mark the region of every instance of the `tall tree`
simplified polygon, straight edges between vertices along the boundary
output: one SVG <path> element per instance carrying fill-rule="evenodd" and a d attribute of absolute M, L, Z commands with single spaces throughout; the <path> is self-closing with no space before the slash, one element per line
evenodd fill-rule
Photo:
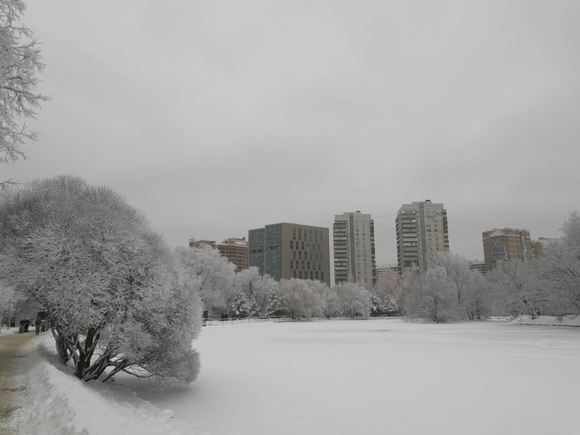
<path fill-rule="evenodd" d="M 35 91 L 38 84 L 37 74 L 45 68 L 41 55 L 38 41 L 34 39 L 32 31 L 19 23 L 26 9 L 25 3 L 21 0 L 0 0 L 0 7 L 0 162 L 5 163 L 13 162 L 25 156 L 20 147 L 28 140 L 33 141 L 37 139 L 37 132 L 31 130 L 24 124 L 19 123 L 19 118 L 34 118 L 41 102 L 50 99 Z M 8 180 L 0 183 L 0 186 L 12 182 Z"/>
<path fill-rule="evenodd" d="M 206 310 L 212 315 L 217 315 L 228 312 L 228 306 L 235 298 L 236 292 L 233 286 L 234 275 L 236 266 L 223 257 L 218 250 L 206 245 L 201 245 L 200 247 L 192 248 L 181 247 L 176 250 L 179 260 L 188 273 L 190 281 L 197 283 L 199 295 L 200 295 Z"/>
<path fill-rule="evenodd" d="M 75 376 L 86 381 L 98 379 L 106 380 L 121 370 L 137 376 L 157 379 L 159 387 L 187 384 L 195 379 L 199 370 L 199 358 L 191 343 L 201 331 L 201 304 L 196 288 L 159 235 L 152 232 L 142 213 L 127 205 L 122 197 L 107 187 L 95 187 L 76 177 L 59 176 L 49 180 L 38 180 L 20 188 L 4 191 L 0 199 L 0 282 L 22 292 L 30 292 L 46 309 L 56 344 L 59 360 L 64 364 L 72 364 Z"/>

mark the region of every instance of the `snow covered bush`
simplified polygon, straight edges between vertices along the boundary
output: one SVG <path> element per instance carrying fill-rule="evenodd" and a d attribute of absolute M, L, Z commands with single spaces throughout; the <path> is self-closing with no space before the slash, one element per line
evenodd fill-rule
<path fill-rule="evenodd" d="M 431 321 L 437 323 L 444 323 L 457 318 L 457 302 L 456 293 L 443 267 L 437 266 L 427 270 L 425 274 L 421 274 L 418 272 L 409 272 L 405 278 L 405 283 L 403 288 L 402 303 L 402 308 L 405 316 L 409 319 L 422 319 Z"/>
<path fill-rule="evenodd" d="M 46 308 L 60 361 L 73 367 L 75 376 L 86 381 L 98 379 L 107 380 L 119 371 L 156 379 L 160 388 L 186 384 L 196 379 L 199 369 L 199 356 L 191 346 L 201 329 L 201 303 L 195 285 L 171 251 L 157 234 L 151 231 L 144 216 L 126 203 L 122 197 L 107 187 L 94 187 L 77 177 L 59 176 L 55 178 L 35 181 L 21 188 L 3 192 L 0 201 L 0 280 L 20 292 L 29 292 Z"/>
<path fill-rule="evenodd" d="M 333 287 L 333 289 L 337 296 L 337 301 L 341 314 L 350 318 L 360 317 L 367 318 L 370 316 L 372 293 L 359 283 L 342 282 Z"/>
<path fill-rule="evenodd" d="M 319 317 L 323 315 L 323 300 L 308 284 L 306 280 L 292 278 L 288 280 L 281 280 L 280 283 L 278 293 L 280 310 L 285 314 L 289 316 L 293 319 Z"/>
<path fill-rule="evenodd" d="M 233 315 L 240 315 L 244 317 L 266 316 L 273 310 L 269 308 L 269 303 L 272 293 L 276 291 L 278 284 L 275 280 L 268 275 L 260 275 L 258 267 L 250 267 L 250 268 L 242 270 L 235 274 L 234 279 L 234 287 L 237 291 L 235 300 L 230 311 Z"/>

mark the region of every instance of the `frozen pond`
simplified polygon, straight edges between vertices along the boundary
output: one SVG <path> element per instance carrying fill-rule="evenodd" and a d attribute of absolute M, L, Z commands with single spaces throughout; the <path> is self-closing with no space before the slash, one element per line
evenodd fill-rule
<path fill-rule="evenodd" d="M 163 409 L 173 409 L 176 419 L 195 424 L 199 434 L 367 434 L 372 433 L 519 434 L 578 433 L 580 422 L 578 408 L 580 388 L 580 330 L 576 328 L 508 325 L 500 322 L 470 322 L 446 325 L 406 323 L 397 318 L 363 321 L 330 321 L 287 323 L 216 324 L 206 327 L 196 345 L 202 356 L 202 371 L 198 380 L 185 390 L 163 394 L 147 392 L 145 383 L 123 377 L 121 383 L 137 391 L 140 397 Z"/>

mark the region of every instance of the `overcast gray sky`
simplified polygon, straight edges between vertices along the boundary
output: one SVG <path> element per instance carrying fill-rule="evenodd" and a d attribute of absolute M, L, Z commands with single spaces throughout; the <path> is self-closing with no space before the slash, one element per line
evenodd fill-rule
<path fill-rule="evenodd" d="M 91 183 L 109 185 L 146 214 L 152 225 L 173 246 L 186 245 L 190 237 L 216 240 L 247 235 L 248 230 L 283 221 L 331 228 L 335 214 L 357 210 L 374 215 L 378 264 L 396 263 L 395 215 L 401 204 L 428 199 L 443 203 L 448 211 L 450 250 L 473 260 L 483 258 L 481 232 L 496 227 L 528 228 L 532 237 L 560 237 L 559 229 L 571 210 L 580 210 L 580 1 L 431 1 L 273 1 L 153 1 L 147 0 L 99 1 L 29 0 L 24 22 L 41 42 L 46 65 L 41 91 L 54 99 L 43 106 L 33 127 L 42 133 L 38 142 L 26 145 L 27 160 L 0 167 L 1 177 L 25 181 L 62 174 L 79 175 Z"/>

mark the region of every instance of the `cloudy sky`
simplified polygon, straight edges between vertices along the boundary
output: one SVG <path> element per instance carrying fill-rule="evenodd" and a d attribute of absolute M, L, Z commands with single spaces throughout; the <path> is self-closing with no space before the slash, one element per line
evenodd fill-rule
<path fill-rule="evenodd" d="M 395 216 L 401 204 L 428 199 L 443 203 L 448 211 L 450 250 L 473 260 L 483 258 L 481 232 L 497 227 L 526 228 L 533 237 L 560 237 L 559 229 L 571 210 L 580 210 L 580 3 L 576 1 L 465 1 L 309 0 L 201 1 L 103 0 L 99 1 L 29 0 L 24 22 L 41 42 L 46 65 L 40 90 L 53 98 L 44 104 L 33 127 L 42 133 L 38 142 L 25 146 L 26 160 L 0 167 L 0 177 L 25 181 L 62 174 L 78 175 L 94 184 L 110 186 L 145 213 L 152 225 L 173 246 L 187 245 L 189 238 L 218 240 L 246 236 L 249 229 L 283 221 L 331 228 L 335 214 L 357 210 L 374 215 L 378 264 L 396 263 Z"/>

